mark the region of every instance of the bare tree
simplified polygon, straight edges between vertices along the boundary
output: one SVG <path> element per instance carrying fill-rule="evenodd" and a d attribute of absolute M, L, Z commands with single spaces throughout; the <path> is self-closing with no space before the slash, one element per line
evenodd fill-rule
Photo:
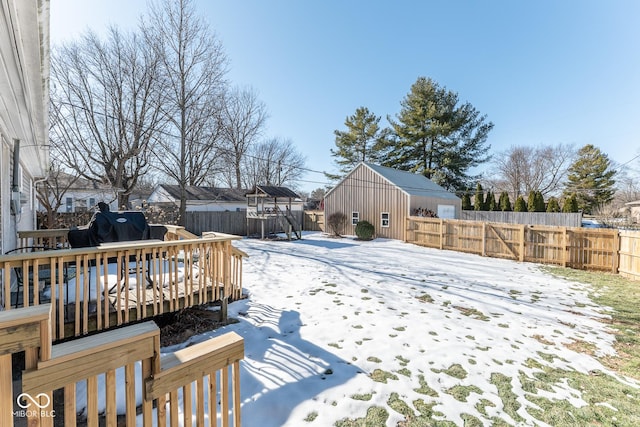
<path fill-rule="evenodd" d="M 223 157 L 228 168 L 225 176 L 230 187 L 241 188 L 243 183 L 242 172 L 245 157 L 250 147 L 260 136 L 267 118 L 266 105 L 259 100 L 256 92 L 251 89 L 244 89 L 234 88 L 225 99 L 223 111 L 223 142 L 224 146 Z"/>
<path fill-rule="evenodd" d="M 48 179 L 38 184 L 36 188 L 36 197 L 40 204 L 46 210 L 46 228 L 50 228 L 55 224 L 58 210 L 63 204 L 63 199 L 68 190 L 73 187 L 76 182 L 80 179 L 79 175 L 71 175 L 63 171 L 57 163 L 53 162 L 49 170 Z"/>
<path fill-rule="evenodd" d="M 159 67 L 158 59 L 135 33 L 125 34 L 112 26 L 106 39 L 102 40 L 90 30 L 78 40 L 64 45 L 52 51 L 51 72 L 51 107 L 50 116 L 51 126 L 50 137 L 52 145 L 56 147 L 62 164 L 87 179 L 107 183 L 119 191 L 119 206 L 125 205 L 140 176 L 148 170 L 150 148 L 156 140 L 161 121 L 161 101 L 162 93 L 157 86 Z"/>
<path fill-rule="evenodd" d="M 247 155 L 245 155 L 243 181 L 246 188 L 251 188 L 258 184 L 295 187 L 298 179 L 302 176 L 305 165 L 305 158 L 295 147 L 292 141 L 288 139 L 273 138 L 257 144 L 249 148 Z"/>
<path fill-rule="evenodd" d="M 154 153 L 160 168 L 178 183 L 180 190 L 179 224 L 183 224 L 186 210 L 186 187 L 190 185 L 200 185 L 220 167 L 216 159 L 222 129 L 221 110 L 223 103 L 223 95 L 226 89 L 227 58 L 220 43 L 204 20 L 198 15 L 191 0 L 163 0 L 151 5 L 149 16 L 143 20 L 142 29 L 146 39 L 162 62 L 162 79 L 166 91 L 163 106 L 168 122 L 167 132 L 163 139 L 162 148 Z"/>
<path fill-rule="evenodd" d="M 575 151 L 572 146 L 560 144 L 555 146 L 540 146 L 536 147 L 520 146 L 513 146 L 509 149 L 496 155 L 493 162 L 495 169 L 494 178 L 488 183 L 498 191 L 508 191 L 514 201 L 520 195 L 526 195 L 533 191 L 539 191 L 545 196 L 558 193 L 566 177 L 567 170 L 575 156 Z"/>

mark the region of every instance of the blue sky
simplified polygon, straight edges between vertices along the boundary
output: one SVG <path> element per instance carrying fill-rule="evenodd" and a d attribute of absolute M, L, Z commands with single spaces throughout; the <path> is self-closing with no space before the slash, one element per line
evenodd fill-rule
<path fill-rule="evenodd" d="M 270 115 L 264 136 L 290 138 L 307 158 L 308 172 L 300 186 L 307 191 L 327 183 L 319 171 L 335 171 L 329 150 L 335 146 L 334 129 L 344 130 L 344 120 L 362 105 L 383 118 L 397 115 L 402 100 L 418 77 L 429 77 L 458 94 L 461 101 L 470 103 L 496 125 L 487 140 L 495 154 L 515 145 L 595 144 L 615 162 L 637 168 L 640 151 L 640 1 L 551 0 L 531 1 L 491 0 L 482 1 L 356 0 L 347 1 L 241 0 L 198 0 L 195 4 L 221 41 L 230 60 L 229 80 L 236 85 L 253 87 L 267 107 Z M 147 2 L 139 0 L 51 0 L 51 36 L 53 44 L 76 37 L 88 27 L 100 33 L 110 24 L 133 29 Z"/>

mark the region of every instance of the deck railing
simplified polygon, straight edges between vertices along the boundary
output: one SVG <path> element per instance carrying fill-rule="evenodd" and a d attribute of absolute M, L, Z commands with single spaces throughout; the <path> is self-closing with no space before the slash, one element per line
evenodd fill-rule
<path fill-rule="evenodd" d="M 224 305 L 228 299 L 240 299 L 242 294 L 242 261 L 246 254 L 232 246 L 232 241 L 240 238 L 232 235 L 209 233 L 206 237 L 177 240 L 184 231 L 179 229 L 177 233 L 168 232 L 170 240 L 109 243 L 97 247 L 26 252 L 0 256 L 0 280 L 2 284 L 3 305 L 6 310 L 51 302 L 53 317 L 52 337 L 56 340 L 71 336 L 80 336 L 94 330 L 102 330 L 191 306 L 219 301 Z M 30 233 L 21 232 L 21 238 Z"/>
<path fill-rule="evenodd" d="M 159 328 L 152 322 L 145 322 L 59 344 L 52 345 L 51 333 L 52 305 L 41 305 L 18 310 L 0 312 L 0 425 L 10 427 L 23 424 L 38 426 L 75 426 L 78 422 L 89 426 L 108 425 L 168 425 L 205 425 L 205 419 L 210 426 L 237 427 L 241 425 L 240 381 L 240 361 L 245 356 L 243 339 L 233 332 L 160 357 Z M 22 374 L 21 388 L 13 379 L 21 376 L 12 369 L 12 353 L 25 351 L 25 370 Z"/>

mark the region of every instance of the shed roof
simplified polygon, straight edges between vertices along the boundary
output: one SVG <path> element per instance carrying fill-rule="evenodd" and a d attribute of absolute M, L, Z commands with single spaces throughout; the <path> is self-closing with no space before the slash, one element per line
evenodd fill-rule
<path fill-rule="evenodd" d="M 272 186 L 257 185 L 250 194 L 259 194 L 258 192 L 262 193 L 269 197 L 279 197 L 296 198 L 300 197 L 293 191 L 286 187 Z"/>
<path fill-rule="evenodd" d="M 414 196 L 429 197 L 452 200 L 460 200 L 459 197 L 442 187 L 422 175 L 365 162 L 361 162 L 354 170 L 360 167 L 368 167 L 388 181 L 409 195 Z"/>
<path fill-rule="evenodd" d="M 186 186 L 185 188 L 187 200 L 196 200 L 203 201 L 214 200 L 220 202 L 244 202 L 246 199 L 244 195 L 248 190 L 228 188 L 222 188 L 203 186 Z M 167 192 L 171 196 L 176 199 L 180 199 L 180 186 L 163 184 L 162 186 Z"/>

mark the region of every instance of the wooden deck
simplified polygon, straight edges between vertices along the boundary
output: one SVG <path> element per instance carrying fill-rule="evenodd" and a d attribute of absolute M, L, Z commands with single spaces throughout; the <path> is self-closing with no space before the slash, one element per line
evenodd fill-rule
<path fill-rule="evenodd" d="M 208 234 L 202 238 L 193 238 L 184 232 L 170 233 L 165 241 L 122 242 L 93 248 L 65 249 L 22 253 L 0 256 L 1 294 L 12 297 L 4 305 L 6 310 L 16 309 L 16 297 L 19 308 L 51 303 L 54 341 L 126 324 L 187 307 L 208 303 L 225 303 L 229 299 L 240 299 L 242 294 L 242 259 L 247 255 L 232 246 L 232 241 L 240 237 L 220 234 Z M 15 271 L 25 272 L 23 281 L 29 283 L 19 287 L 15 286 Z M 45 292 L 32 292 L 35 283 L 45 286 Z"/>

